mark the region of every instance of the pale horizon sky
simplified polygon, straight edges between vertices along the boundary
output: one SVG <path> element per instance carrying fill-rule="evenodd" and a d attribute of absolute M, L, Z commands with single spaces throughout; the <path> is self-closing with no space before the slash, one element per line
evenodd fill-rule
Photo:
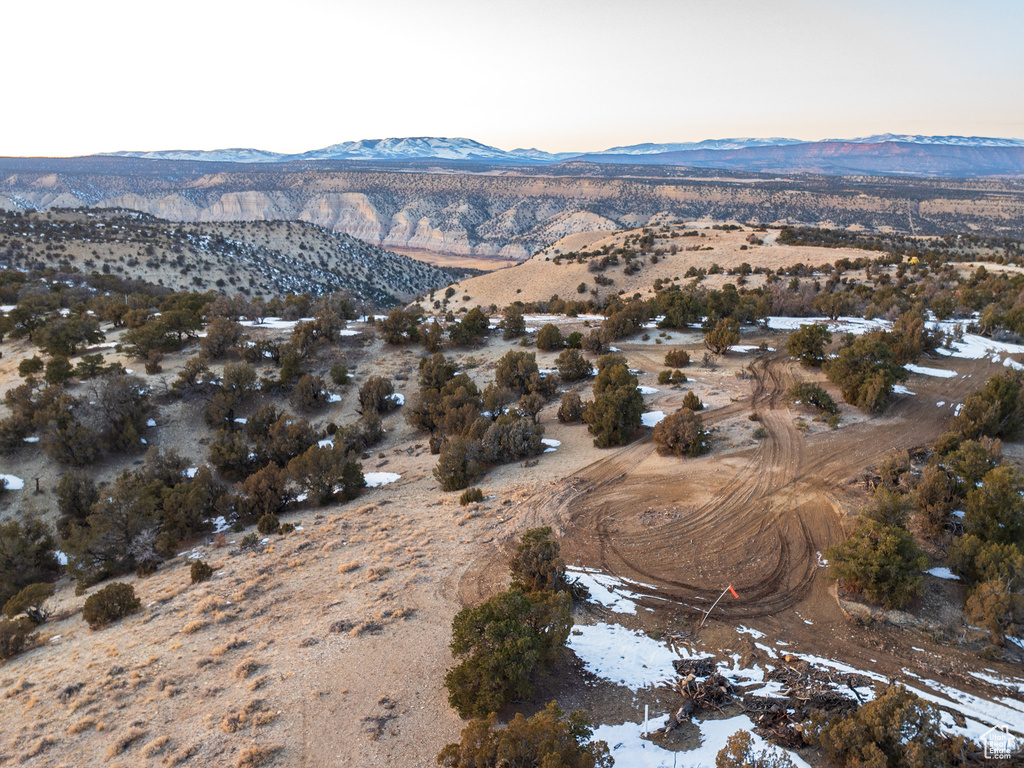
<path fill-rule="evenodd" d="M 4 117 L 0 119 L 0 156 L 63 156 L 122 150 L 251 148 L 296 153 L 350 140 L 410 136 L 466 137 L 505 149 L 530 146 L 549 151 L 596 151 L 619 145 L 732 137 L 851 138 L 887 132 L 1024 138 L 1024 49 L 1017 40 L 1024 25 L 1024 3 L 1002 0 L 956 3 L 949 0 L 631 0 L 525 0 L 513 3 L 490 0 L 377 0 L 371 3 L 346 0 L 128 2 L 124 0 L 56 1 L 6 6 Z"/>

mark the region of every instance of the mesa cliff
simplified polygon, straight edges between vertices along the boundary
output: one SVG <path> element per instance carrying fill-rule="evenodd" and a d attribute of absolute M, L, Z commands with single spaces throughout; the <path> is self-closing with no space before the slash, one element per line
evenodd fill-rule
<path fill-rule="evenodd" d="M 287 163 L 255 167 L 243 164 L 92 157 L 63 159 L 0 158 L 0 208 L 20 210 L 89 206 L 137 210 L 165 219 L 184 222 L 303 221 L 386 248 L 411 249 L 458 255 L 523 260 L 562 237 L 578 233 L 648 225 L 652 220 L 732 220 L 761 224 L 790 224 L 891 231 L 922 235 L 953 231 L 975 231 L 983 234 L 1021 236 L 1024 211 L 1020 182 L 1009 180 L 955 180 L 796 176 L 787 178 L 731 173 L 729 179 L 689 169 L 571 163 L 544 169 L 353 163 L 349 162 Z"/>

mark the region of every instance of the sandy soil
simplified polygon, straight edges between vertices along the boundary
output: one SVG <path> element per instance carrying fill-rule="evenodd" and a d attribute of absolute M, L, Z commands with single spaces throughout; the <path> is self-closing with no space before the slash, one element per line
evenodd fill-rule
<path fill-rule="evenodd" d="M 512 268 L 472 278 L 453 284 L 457 292 L 451 301 L 453 307 L 490 306 L 504 307 L 513 301 L 531 302 L 548 301 L 554 294 L 566 300 L 587 300 L 597 291 L 597 298 L 624 292 L 628 296 L 638 292 L 645 296 L 654 295 L 652 286 L 655 280 L 689 282 L 684 276 L 690 266 L 707 269 L 714 263 L 727 270 L 739 267 L 743 262 L 775 270 L 799 263 L 814 266 L 844 258 L 857 259 L 865 256 L 866 252 L 854 249 L 825 249 L 806 246 L 785 246 L 776 244 L 777 231 L 754 233 L 764 240 L 764 245 L 750 245 L 745 239 L 752 233 L 748 228 L 738 232 L 712 230 L 710 221 L 670 226 L 673 231 L 698 231 L 706 237 L 658 237 L 653 249 L 666 249 L 655 265 L 648 254 L 644 268 L 632 275 L 623 274 L 624 261 L 602 273 L 615 281 L 612 285 L 598 286 L 586 263 L 581 264 L 567 259 L 556 265 L 552 263 L 556 256 L 580 250 L 595 252 L 607 245 L 612 250 L 621 247 L 627 237 L 644 234 L 642 229 L 613 232 L 595 232 L 570 235 Z M 737 283 L 738 275 L 717 274 L 706 277 L 703 284 L 711 288 L 720 288 L 726 282 Z M 749 288 L 763 284 L 763 276 L 751 275 L 746 280 Z M 701 246 L 701 251 L 685 251 L 689 247 Z M 674 254 L 667 251 L 674 244 L 679 251 Z M 577 291 L 581 282 L 585 287 L 583 294 Z"/>

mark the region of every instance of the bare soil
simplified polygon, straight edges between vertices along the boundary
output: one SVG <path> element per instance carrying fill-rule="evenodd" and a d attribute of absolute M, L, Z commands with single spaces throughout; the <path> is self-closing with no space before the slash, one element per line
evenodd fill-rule
<path fill-rule="evenodd" d="M 862 475 L 893 449 L 928 445 L 944 430 L 952 411 L 934 403 L 962 399 L 998 369 L 988 361 L 932 360 L 929 366 L 957 368 L 957 378 L 912 377 L 913 396 L 901 396 L 885 416 L 866 418 L 844 407 L 843 423 L 835 432 L 788 406 L 783 393 L 794 380 L 821 378 L 778 353 L 727 354 L 716 369 L 686 368 L 692 380 L 679 389 L 655 384 L 664 353 L 678 344 L 700 358 L 699 337 L 695 333 L 655 332 L 654 338 L 619 343 L 642 383 L 660 390 L 645 397 L 646 408 L 672 412 L 690 387 L 709 405 L 704 417 L 715 438 L 711 454 L 693 461 L 659 456 L 646 429 L 625 448 L 597 450 L 584 426 L 558 424 L 554 401 L 540 413 L 546 434 L 562 445 L 528 468 L 515 464 L 494 469 L 480 482 L 486 501 L 465 507 L 438 489 L 425 435 L 411 432 L 400 412 L 386 418 L 387 440 L 363 461 L 364 470 L 401 473 L 399 482 L 366 491 L 356 502 L 319 509 L 299 506 L 285 519 L 303 530 L 269 539 L 260 553 L 243 553 L 233 532 L 222 548 L 205 539 L 146 579 L 128 577 L 143 601 L 141 613 L 100 631 L 90 631 L 79 616 L 84 597 L 63 581 L 38 646 L 0 667 L 0 765 L 235 765 L 246 748 L 283 746 L 273 759 L 279 766 L 427 766 L 464 725 L 448 706 L 444 687 L 451 619 L 461 606 L 484 600 L 507 583 L 507 554 L 526 528 L 554 525 L 567 560 L 646 583 L 635 625 L 653 631 L 691 630 L 705 608 L 731 583 L 740 597 L 727 599 L 694 641 L 707 649 L 756 651 L 733 628 L 742 623 L 788 641 L 794 648 L 899 677 L 904 669 L 927 671 L 929 677 L 983 694 L 986 685 L 965 675 L 965 669 L 1008 667 L 909 630 L 852 624 L 844 618 L 827 585 L 817 554 L 843 538 L 844 526 L 867 496 Z M 638 701 L 657 702 L 657 691 L 633 698 L 614 686 L 596 685 L 569 653 L 519 708 L 526 712 L 555 697 L 567 707 L 586 706 L 600 722 L 635 718 Z M 397 391 L 413 395 L 419 350 L 388 348 L 376 340 L 345 350 L 357 373 L 355 388 L 371 373 L 397 379 Z M 169 409 L 159 416 L 153 442 L 202 460 L 208 433 L 196 417 Z M 479 384 L 491 380 L 495 362 L 516 344 L 493 337 L 485 347 L 459 353 Z M 26 489 L 0 500 L 4 518 L 30 506 L 52 516 L 52 473 L 41 498 Z M 189 584 L 189 556 L 202 556 L 218 570 L 211 582 Z M 356 416 L 354 388 L 341 403 L 317 418 L 342 424 Z M 743 343 L 782 347 L 786 334 L 755 332 Z M 7 371 L 25 351 L 6 345 L 2 362 Z M 39 447 L 27 446 L 19 474 L 39 459 Z M 553 367 L 555 353 L 537 352 L 540 367 Z M 582 321 L 562 319 L 563 332 L 583 329 Z M 165 359 L 166 376 L 187 356 Z M 597 606 L 580 615 L 584 621 L 602 614 Z M 759 424 L 769 433 L 762 441 L 751 436 Z M 930 588 L 923 600 L 939 599 Z"/>

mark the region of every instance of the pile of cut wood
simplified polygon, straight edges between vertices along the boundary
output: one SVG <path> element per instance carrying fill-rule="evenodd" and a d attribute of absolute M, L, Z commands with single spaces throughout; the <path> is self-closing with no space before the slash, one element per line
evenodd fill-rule
<path fill-rule="evenodd" d="M 784 687 L 777 697 L 746 696 L 743 701 L 744 710 L 755 724 L 755 732 L 783 746 L 794 748 L 803 746 L 804 742 L 800 724 L 815 712 L 825 712 L 831 717 L 842 716 L 856 709 L 863 699 L 857 688 L 873 686 L 872 680 L 862 675 L 828 670 L 813 667 L 805 661 L 794 665 L 778 665 L 766 673 L 766 679 L 781 683 Z M 844 690 L 849 690 L 852 696 L 844 695 Z"/>
<path fill-rule="evenodd" d="M 715 671 L 716 667 L 714 658 L 676 660 L 673 664 L 679 674 L 674 681 L 662 683 L 662 688 L 679 694 L 682 698 L 682 704 L 675 712 L 671 714 L 661 732 L 667 734 L 692 717 L 697 711 L 707 708 L 722 712 L 721 706 L 733 700 L 734 688 L 730 681 Z"/>

